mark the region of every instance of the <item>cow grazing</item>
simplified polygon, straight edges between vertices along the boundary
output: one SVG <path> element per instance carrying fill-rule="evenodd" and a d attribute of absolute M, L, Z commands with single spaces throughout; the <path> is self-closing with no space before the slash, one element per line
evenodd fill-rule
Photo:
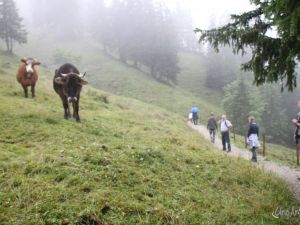
<path fill-rule="evenodd" d="M 38 60 L 30 58 L 25 58 L 21 59 L 21 61 L 22 63 L 20 65 L 16 76 L 17 80 L 22 86 L 24 90 L 24 95 L 27 99 L 28 95 L 28 86 L 31 86 L 32 97 L 35 97 L 35 86 L 38 79 L 38 74 L 36 69 L 35 68 L 36 65 L 40 65 L 40 63 Z"/>
<path fill-rule="evenodd" d="M 55 73 L 53 81 L 53 85 L 54 89 L 56 92 L 60 97 L 62 101 L 64 109 L 64 118 L 67 119 L 71 116 L 70 112 L 69 103 L 72 103 L 73 109 L 73 117 L 77 120 L 75 121 L 80 122 L 79 111 L 79 106 L 80 94 L 82 87 L 82 85 L 86 85 L 88 82 L 84 80 L 83 79 L 84 75 L 80 74 L 78 70 L 74 65 L 68 63 L 63 65 L 60 68 L 55 71 Z"/>

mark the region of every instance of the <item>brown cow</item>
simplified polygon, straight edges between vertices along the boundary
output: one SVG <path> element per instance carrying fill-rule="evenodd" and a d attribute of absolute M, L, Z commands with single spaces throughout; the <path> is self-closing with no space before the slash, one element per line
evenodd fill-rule
<path fill-rule="evenodd" d="M 20 64 L 16 77 L 18 82 L 21 84 L 24 90 L 24 94 L 27 99 L 28 95 L 28 86 L 31 86 L 32 97 L 34 98 L 35 96 L 35 85 L 38 79 L 38 74 L 36 69 L 35 68 L 36 65 L 40 65 L 40 62 L 35 59 L 29 58 L 25 58 L 21 59 L 22 64 Z"/>

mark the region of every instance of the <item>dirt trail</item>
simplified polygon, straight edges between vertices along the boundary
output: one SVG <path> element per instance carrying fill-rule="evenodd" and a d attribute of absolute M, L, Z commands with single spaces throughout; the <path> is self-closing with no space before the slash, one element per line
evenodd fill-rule
<path fill-rule="evenodd" d="M 258 155 L 258 161 L 257 166 L 266 171 L 271 172 L 275 174 L 285 181 L 288 185 L 289 188 L 298 200 L 300 200 L 300 170 L 298 169 L 292 169 L 287 166 L 280 165 L 274 162 L 270 161 L 264 161 L 263 157 Z M 251 159 L 252 153 L 249 151 L 243 150 L 231 144 L 231 152 L 227 154 L 231 156 L 245 158 L 243 159 L 249 160 Z M 196 130 L 203 135 L 206 139 L 210 140 L 210 136 L 208 131 L 205 126 L 199 125 L 194 125 L 191 123 L 187 124 L 192 128 Z M 222 143 L 220 139 L 217 136 L 214 145 L 218 148 L 222 150 Z"/>

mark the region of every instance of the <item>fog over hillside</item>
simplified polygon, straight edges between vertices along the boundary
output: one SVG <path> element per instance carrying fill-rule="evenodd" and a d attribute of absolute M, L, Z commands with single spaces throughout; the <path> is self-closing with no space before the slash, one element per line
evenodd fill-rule
<path fill-rule="evenodd" d="M 246 56 L 234 55 L 230 47 L 222 48 L 218 54 L 208 45 L 199 44 L 197 37 L 193 31 L 197 27 L 204 28 L 212 28 L 228 22 L 231 14 L 237 14 L 254 8 L 248 0 L 238 1 L 196 1 L 190 0 L 186 1 L 158 0 L 150 1 L 142 0 L 120 1 L 78 0 L 54 0 L 50 1 L 42 0 L 31 0 L 25 1 L 17 0 L 18 7 L 23 18 L 30 38 L 46 41 L 37 49 L 32 48 L 47 57 L 47 64 L 57 64 L 67 59 L 79 63 L 83 53 L 66 52 L 62 49 L 63 43 L 72 42 L 88 52 L 91 42 L 100 44 L 103 51 L 112 57 L 116 58 L 121 62 L 143 72 L 158 81 L 164 84 L 182 87 L 198 97 L 205 97 L 204 92 L 210 93 L 210 98 L 216 98 L 213 102 L 223 109 L 225 99 L 219 97 L 224 95 L 226 89 L 242 75 L 249 85 L 249 92 L 257 94 L 249 99 L 260 99 L 254 104 L 248 102 L 248 114 L 254 114 L 262 125 L 263 130 L 269 132 L 270 140 L 291 145 L 294 127 L 289 122 L 297 113 L 296 103 L 299 97 L 300 89 L 295 89 L 294 93 L 280 92 L 281 87 L 280 83 L 273 84 L 271 89 L 252 87 L 253 75 L 250 71 L 246 73 L 240 70 L 241 64 L 247 62 L 251 57 L 251 49 Z M 189 67 L 192 77 L 189 78 L 183 65 L 187 57 L 177 57 L 182 52 L 193 54 L 198 58 L 202 68 L 193 65 L 198 64 L 195 60 Z M 281 125 L 281 134 L 277 136 L 273 132 L 275 127 L 271 128 L 270 121 L 276 120 L 280 117 Z M 58 43 L 57 47 L 53 47 L 50 52 L 47 43 L 47 38 L 51 38 Z M 97 63 L 83 64 L 84 69 L 97 68 Z M 276 96 L 276 102 L 270 103 L 271 96 Z M 235 123 L 244 123 L 246 116 L 245 114 L 240 121 Z M 239 125 L 241 134 L 246 124 Z M 268 93 L 261 93 L 267 89 L 272 91 Z M 21 52 L 26 52 L 26 44 Z M 225 109 L 227 114 L 231 114 L 229 109 Z M 279 113 L 270 115 L 270 111 Z"/>

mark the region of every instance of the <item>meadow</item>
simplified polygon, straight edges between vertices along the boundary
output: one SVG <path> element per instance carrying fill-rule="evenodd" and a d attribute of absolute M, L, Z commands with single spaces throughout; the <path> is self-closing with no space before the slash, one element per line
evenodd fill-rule
<path fill-rule="evenodd" d="M 188 127 L 183 116 L 157 104 L 151 104 L 136 99 L 120 96 L 90 87 L 84 87 L 80 105 L 81 123 L 76 123 L 73 119 L 63 120 L 63 109 L 59 98 L 52 89 L 52 72 L 48 68 L 40 67 L 40 79 L 36 90 L 37 98 L 24 99 L 21 86 L 15 81 L 15 73 L 19 58 L 0 55 L 0 94 L 0 220 L 2 225 L 51 224 L 160 224 L 281 224 L 299 224 L 299 219 L 284 217 L 277 219 L 272 216 L 272 212 L 278 207 L 287 208 L 300 206 L 282 181 L 273 175 L 261 171 L 245 160 L 232 158 L 215 149 L 210 143 Z"/>

